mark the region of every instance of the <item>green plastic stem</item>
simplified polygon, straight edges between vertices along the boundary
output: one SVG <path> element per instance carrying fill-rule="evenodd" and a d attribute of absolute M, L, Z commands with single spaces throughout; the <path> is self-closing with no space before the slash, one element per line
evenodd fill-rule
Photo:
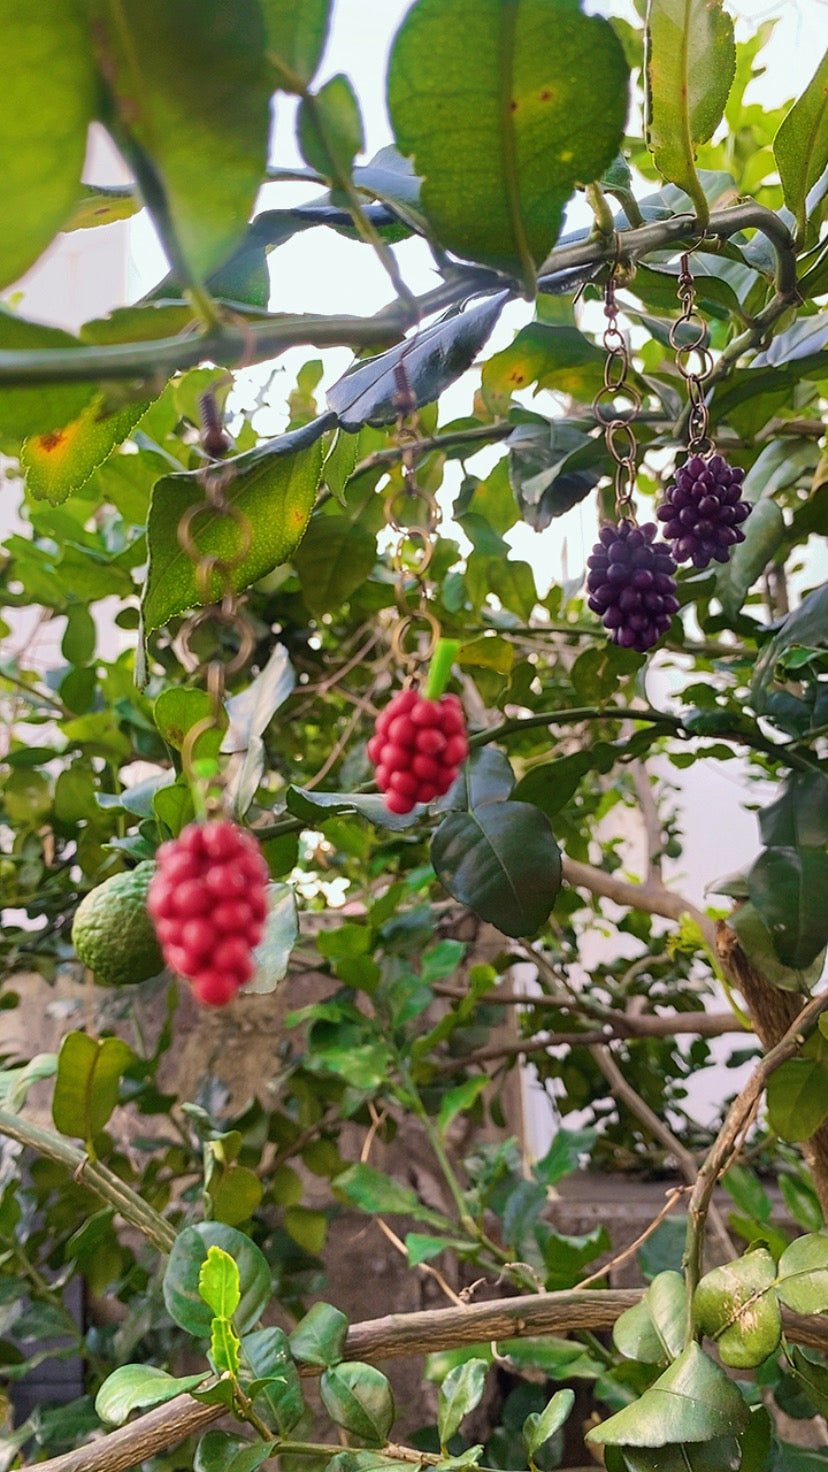
<path fill-rule="evenodd" d="M 439 700 L 443 694 L 451 673 L 451 667 L 459 652 L 460 646 L 460 641 L 454 640 L 440 639 L 431 660 L 428 673 L 425 695 L 428 700 Z"/>

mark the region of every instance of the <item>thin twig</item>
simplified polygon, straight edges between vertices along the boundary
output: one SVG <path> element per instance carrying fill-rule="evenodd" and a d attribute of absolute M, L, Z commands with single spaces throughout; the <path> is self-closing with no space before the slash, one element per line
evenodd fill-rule
<path fill-rule="evenodd" d="M 620 1252 L 613 1257 L 599 1269 L 578 1284 L 578 1288 L 585 1288 L 607 1276 L 615 1269 L 634 1256 L 637 1251 L 649 1238 L 672 1211 L 677 1204 L 691 1189 L 689 1185 L 670 1188 L 665 1204 L 656 1216 L 638 1237 Z"/>

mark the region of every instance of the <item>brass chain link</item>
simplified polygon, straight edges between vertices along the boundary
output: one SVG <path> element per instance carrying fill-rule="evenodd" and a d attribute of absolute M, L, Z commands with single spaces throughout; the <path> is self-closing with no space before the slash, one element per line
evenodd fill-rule
<path fill-rule="evenodd" d="M 204 497 L 186 511 L 178 525 L 178 544 L 194 566 L 197 595 L 202 606 L 188 616 L 179 633 L 175 646 L 186 672 L 204 679 L 209 701 L 209 713 L 186 733 L 181 752 L 184 773 L 190 783 L 200 778 L 195 755 L 196 743 L 205 732 L 220 728 L 227 677 L 240 671 L 250 659 L 255 645 L 253 626 L 240 607 L 231 576 L 248 555 L 252 542 L 252 529 L 246 515 L 227 499 L 237 473 L 233 465 L 220 462 L 232 443 L 225 433 L 214 395 L 208 392 L 199 399 L 202 428 L 202 445 L 209 461 L 197 475 Z M 213 524 L 224 522 L 237 533 L 235 551 L 220 554 L 203 552 L 197 542 L 197 522 L 207 514 Z M 226 631 L 236 636 L 237 650 L 226 659 L 216 653 L 203 660 L 191 646 L 197 631 L 206 626 L 216 632 Z M 209 787 L 220 791 L 227 781 L 226 773 L 210 774 Z M 206 798 L 208 809 L 222 806 L 219 796 Z"/>
<path fill-rule="evenodd" d="M 690 266 L 689 251 L 681 256 L 677 290 L 677 295 L 682 308 L 680 315 L 672 325 L 669 334 L 669 342 L 675 353 L 676 367 L 685 381 L 689 400 L 688 439 L 687 449 L 689 454 L 706 454 L 712 447 L 709 435 L 709 415 L 704 385 L 713 368 L 713 359 L 708 346 L 708 332 L 706 324 L 697 310 L 695 283 Z M 694 371 L 691 363 L 695 354 L 698 365 Z"/>
<path fill-rule="evenodd" d="M 625 335 L 618 326 L 615 273 L 611 272 L 605 285 L 604 312 L 607 322 L 602 341 L 606 356 L 604 365 L 603 386 L 594 396 L 592 407 L 597 420 L 603 425 L 606 447 L 615 465 L 614 478 L 615 510 L 616 520 L 636 521 L 634 499 L 637 463 L 637 441 L 632 424 L 641 406 L 641 399 L 636 387 L 627 381 L 630 364 L 630 354 Z M 617 400 L 625 397 L 630 407 L 620 412 Z"/>
<path fill-rule="evenodd" d="M 394 370 L 396 389 L 393 402 L 398 410 L 394 437 L 401 452 L 402 486 L 391 486 L 385 498 L 384 511 L 386 523 L 397 536 L 392 555 L 398 616 L 392 628 L 390 641 L 392 656 L 403 670 L 406 684 L 413 682 L 419 669 L 430 661 L 440 639 L 440 624 L 430 609 L 427 575 L 436 549 L 435 537 L 441 518 L 440 509 L 433 494 L 418 484 L 415 467 L 415 447 L 420 439 L 416 398 L 411 388 L 402 362 Z M 410 604 L 410 582 L 413 576 L 416 588 L 415 607 Z M 415 641 L 410 649 L 405 646 L 410 635 Z M 413 522 L 414 513 L 419 516 L 419 522 Z"/>

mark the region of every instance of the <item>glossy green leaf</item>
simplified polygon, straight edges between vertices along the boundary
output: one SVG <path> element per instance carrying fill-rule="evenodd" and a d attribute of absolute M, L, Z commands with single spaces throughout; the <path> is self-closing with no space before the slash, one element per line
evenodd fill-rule
<path fill-rule="evenodd" d="M 260 0 L 266 28 L 268 60 L 275 70 L 279 85 L 287 91 L 300 93 L 310 83 L 318 65 L 326 41 L 330 18 L 331 0 Z"/>
<path fill-rule="evenodd" d="M 563 1426 L 571 1413 L 575 1400 L 574 1392 L 568 1387 L 556 1392 L 549 1401 L 542 1412 L 530 1414 L 525 1420 L 522 1431 L 523 1444 L 531 1464 L 538 1452 Z"/>
<path fill-rule="evenodd" d="M 291 1353 L 296 1360 L 311 1365 L 322 1367 L 334 1366 L 344 1358 L 348 1321 L 342 1312 L 331 1305 L 323 1302 L 316 1302 L 300 1321 L 290 1336 L 288 1341 Z"/>
<path fill-rule="evenodd" d="M 395 1415 L 394 1399 L 387 1377 L 374 1367 L 360 1362 L 343 1362 L 324 1370 L 320 1382 L 320 1397 L 327 1413 L 336 1424 L 370 1445 L 381 1446 L 386 1443 Z"/>
<path fill-rule="evenodd" d="M 240 1364 L 239 1357 L 239 1340 L 228 1318 L 216 1315 L 212 1320 L 210 1338 L 210 1359 L 219 1374 L 228 1373 L 234 1377 L 238 1376 Z"/>
<path fill-rule="evenodd" d="M 622 1472 L 737 1472 L 741 1472 L 740 1455 L 740 1443 L 733 1437 L 718 1437 L 708 1442 L 677 1444 L 660 1447 L 656 1452 L 643 1448 L 625 1448 Z"/>
<path fill-rule="evenodd" d="M 808 1234 L 794 1240 L 781 1256 L 778 1266 L 777 1294 L 780 1300 L 790 1309 L 801 1314 L 822 1313 L 828 1311 L 828 1235 L 821 1232 Z"/>
<path fill-rule="evenodd" d="M 808 85 L 786 116 L 775 137 L 773 147 L 786 204 L 795 216 L 800 237 L 805 231 L 808 193 L 828 166 L 828 51 L 826 51 Z"/>
<path fill-rule="evenodd" d="M 477 1358 L 471 1358 L 451 1369 L 440 1385 L 438 1399 L 438 1430 L 441 1447 L 445 1447 L 458 1430 L 463 1420 L 479 1403 L 484 1392 L 486 1375 L 489 1367 L 487 1361 Z"/>
<path fill-rule="evenodd" d="M 235 1328 L 241 1333 L 253 1326 L 268 1303 L 271 1295 L 271 1278 L 270 1269 L 262 1253 L 250 1239 L 230 1226 L 215 1222 L 203 1222 L 182 1230 L 173 1244 L 164 1277 L 163 1290 L 166 1309 L 173 1321 L 188 1332 L 206 1339 L 211 1331 L 213 1313 L 199 1293 L 199 1278 L 210 1247 L 217 1246 L 233 1258 L 238 1267 L 241 1293 L 240 1303 L 234 1315 Z"/>
<path fill-rule="evenodd" d="M 638 1400 L 628 1405 L 586 1435 L 587 1443 L 636 1447 L 661 1447 L 671 1444 L 705 1442 L 737 1434 L 748 1425 L 748 1407 L 736 1386 L 714 1362 L 693 1341 Z"/>
<path fill-rule="evenodd" d="M 604 355 L 593 341 L 571 325 L 534 322 L 522 328 L 508 346 L 488 359 L 483 369 L 483 388 L 489 394 L 507 400 L 515 393 L 534 385 L 565 395 L 590 399 L 603 385 Z M 548 434 L 552 453 L 556 447 L 567 454 L 582 446 L 585 438 L 582 431 L 573 426 L 550 423 Z M 543 429 L 543 425 L 528 424 L 517 426 L 509 441 L 520 445 L 524 437 Z M 597 456 L 601 451 L 600 442 L 592 441 Z"/>
<path fill-rule="evenodd" d="M 510 936 L 532 936 L 548 918 L 561 884 L 561 856 L 546 815 L 525 802 L 489 802 L 468 812 L 449 813 L 434 833 L 431 848 L 432 861 L 439 880 L 453 897 Z"/>
<path fill-rule="evenodd" d="M 686 1317 L 686 1295 L 683 1275 L 667 1269 L 654 1278 L 641 1302 L 624 1312 L 616 1322 L 613 1331 L 613 1340 L 617 1349 L 628 1358 L 648 1363 L 662 1363 L 676 1358 L 683 1348 Z"/>
<path fill-rule="evenodd" d="M 821 978 L 825 956 L 825 949 L 820 950 L 812 963 L 803 969 L 784 966 L 779 960 L 768 927 L 752 903 L 747 900 L 737 905 L 728 918 L 728 923 L 738 936 L 740 943 L 748 958 L 767 981 L 783 990 L 808 993 Z"/>
<path fill-rule="evenodd" d="M 510 480 L 524 518 L 535 531 L 542 531 L 557 517 L 563 515 L 590 494 L 605 470 L 606 454 L 604 443 L 565 423 L 552 421 L 548 425 L 530 423 L 517 426 L 508 440 Z"/>
<path fill-rule="evenodd" d="M 740 611 L 748 592 L 773 558 L 786 534 L 786 525 L 781 509 L 774 500 L 763 498 L 754 507 L 744 526 L 745 541 L 732 549 L 729 562 L 716 569 L 716 592 L 727 618 L 734 621 Z"/>
<path fill-rule="evenodd" d="M 743 1369 L 756 1367 L 776 1351 L 781 1337 L 781 1315 L 776 1297 L 772 1291 L 776 1278 L 776 1264 L 768 1251 L 761 1247 L 745 1254 L 742 1258 L 715 1268 L 704 1276 L 697 1287 L 693 1302 L 694 1320 L 699 1330 L 716 1341 L 719 1354 L 724 1364 Z"/>
<path fill-rule="evenodd" d="M 784 965 L 796 968 L 808 967 L 828 941 L 828 916 L 825 905 L 825 895 L 828 888 L 828 853 L 814 848 L 799 849 L 784 846 L 764 849 L 748 873 L 749 896 L 769 931 L 778 957 Z"/>
<path fill-rule="evenodd" d="M 104 1381 L 95 1399 L 95 1410 L 100 1419 L 112 1425 L 122 1425 L 133 1411 L 164 1403 L 194 1388 L 206 1378 L 206 1371 L 177 1379 L 164 1370 L 151 1365 L 130 1364 L 118 1368 Z"/>
<path fill-rule="evenodd" d="M 114 413 L 107 412 L 101 399 L 95 399 L 88 405 L 77 419 L 45 434 L 28 438 L 23 445 L 20 460 L 25 473 L 27 489 L 35 500 L 47 500 L 57 506 L 83 486 L 97 467 L 125 440 L 149 407 L 146 401 L 130 404 Z"/>
<path fill-rule="evenodd" d="M 240 591 L 292 556 L 305 533 L 316 496 L 322 464 L 322 448 L 319 442 L 290 455 L 280 451 L 239 457 L 237 477 L 226 492 L 226 501 L 245 516 L 252 530 L 249 550 L 229 576 L 235 591 Z M 200 602 L 193 564 L 178 543 L 177 530 L 182 516 L 191 506 L 202 503 L 203 495 L 198 481 L 189 474 L 167 476 L 154 486 L 148 524 L 149 566 L 143 601 L 144 626 L 148 633 Z M 199 517 L 194 528 L 196 543 L 205 554 L 234 557 L 239 549 L 239 533 L 234 521 L 209 510 Z M 209 597 L 221 597 L 221 584 L 214 577 Z"/>
<path fill-rule="evenodd" d="M 436 805 L 440 811 L 466 811 L 479 808 L 489 803 L 500 803 L 509 798 L 515 786 L 515 779 L 510 763 L 503 753 L 493 746 L 485 746 L 472 751 L 450 790 Z"/>
<path fill-rule="evenodd" d="M 210 1180 L 208 1192 L 212 1205 L 212 1219 L 235 1227 L 247 1221 L 260 1204 L 264 1190 L 263 1183 L 252 1169 L 233 1162 L 216 1170 Z"/>
<path fill-rule="evenodd" d="M 407 386 L 419 406 L 432 402 L 471 365 L 488 338 L 507 300 L 503 292 L 423 329 L 390 350 L 355 364 L 328 390 L 327 403 L 336 414 L 343 429 L 354 432 L 366 424 L 381 426 L 395 422 L 399 411 L 397 400 L 399 386 L 395 372 L 403 364 Z"/>
<path fill-rule="evenodd" d="M 828 645 L 828 583 L 823 583 L 805 596 L 802 601 L 785 620 L 781 628 L 762 650 L 757 661 L 752 684 L 752 704 L 759 712 L 763 712 L 773 681 L 777 663 L 791 646 L 801 645 L 807 648 L 822 648 Z"/>
<path fill-rule="evenodd" d="M 809 1138 L 828 1116 L 828 1062 L 817 1058 L 794 1058 L 787 1061 L 774 1071 L 768 1082 L 766 1099 L 770 1125 L 784 1140 L 801 1141 Z"/>
<path fill-rule="evenodd" d="M 253 977 L 244 987 L 244 994 L 270 994 L 287 974 L 290 958 L 298 938 L 298 918 L 295 892 L 292 885 L 285 883 L 269 884 L 267 894 L 268 912 L 263 939 L 254 952 L 256 970 Z"/>
<path fill-rule="evenodd" d="M 239 1305 L 240 1299 L 239 1269 L 234 1259 L 220 1247 L 211 1245 L 201 1266 L 198 1282 L 199 1295 L 215 1316 L 231 1318 Z"/>
<path fill-rule="evenodd" d="M 98 19 L 98 49 L 108 86 L 114 134 L 136 172 L 138 183 L 180 282 L 201 281 L 228 257 L 244 234 L 266 168 L 270 122 L 270 90 L 262 13 L 255 0 L 123 0 L 122 5 L 101 7 Z"/>
<path fill-rule="evenodd" d="M 828 777 L 817 771 L 797 772 L 788 776 L 777 799 L 759 810 L 758 819 L 763 844 L 767 847 L 791 847 L 795 848 L 822 847 L 828 845 Z"/>
<path fill-rule="evenodd" d="M 63 1134 L 81 1138 L 89 1145 L 106 1125 L 117 1103 L 120 1083 L 126 1069 L 135 1062 L 135 1055 L 127 1043 L 116 1037 L 97 1039 L 85 1033 L 71 1032 L 64 1037 L 58 1056 L 58 1066 L 52 1105 L 52 1117 L 56 1128 Z"/>
<path fill-rule="evenodd" d="M 443 1220 L 438 1214 L 423 1207 L 416 1192 L 409 1187 L 404 1186 L 389 1176 L 363 1162 L 356 1162 L 334 1178 L 333 1187 L 338 1197 L 362 1211 L 372 1214 L 401 1214 L 416 1220 L 425 1220 L 442 1226 Z"/>
<path fill-rule="evenodd" d="M 0 9 L 3 43 L 0 53 L 0 94 L 4 100 L 0 117 L 0 155 L 3 159 L 3 228 L 0 237 L 0 289 L 5 289 L 25 273 L 63 226 L 78 196 L 87 143 L 87 130 L 94 114 L 96 86 L 91 46 L 81 7 L 70 0 L 41 0 L 36 9 L 3 0 Z"/>
<path fill-rule="evenodd" d="M 423 809 L 419 807 L 405 815 L 393 814 L 387 809 L 383 797 L 377 794 L 306 791 L 297 787 L 289 787 L 286 794 L 286 799 L 288 810 L 310 824 L 318 824 L 328 817 L 356 813 L 375 826 L 387 828 L 392 831 L 400 831 L 412 827 L 418 822 Z"/>
<path fill-rule="evenodd" d="M 646 135 L 656 165 L 664 178 L 687 192 L 701 220 L 708 218 L 708 206 L 695 169 L 695 146 L 710 139 L 720 121 L 735 74 L 735 49 L 733 21 L 722 6 L 722 0 L 649 0 L 647 15 L 646 62 L 647 100 Z"/>
<path fill-rule="evenodd" d="M 354 159 L 364 148 L 364 137 L 359 105 L 348 78 L 341 74 L 330 79 L 316 94 L 305 94 L 300 104 L 297 122 L 298 139 L 301 151 L 307 163 L 324 177 L 334 182 L 350 180 Z"/>
<path fill-rule="evenodd" d="M 255 1472 L 264 1460 L 274 1454 L 274 1446 L 264 1441 L 252 1442 L 234 1433 L 211 1428 L 201 1436 L 193 1460 L 193 1472 Z"/>
<path fill-rule="evenodd" d="M 413 155 L 416 171 L 423 179 L 421 202 L 441 243 L 461 256 L 504 270 L 521 281 L 528 293 L 534 290 L 536 271 L 558 237 L 563 209 L 576 184 L 596 180 L 617 154 L 626 120 L 628 71 L 620 45 L 606 20 L 584 16 L 572 0 L 421 0 L 410 9 L 395 40 L 389 70 L 388 105 L 397 144 L 403 154 Z"/>
<path fill-rule="evenodd" d="M 282 1436 L 287 1435 L 300 1420 L 304 1411 L 304 1403 L 299 1375 L 285 1333 L 277 1327 L 268 1327 L 244 1335 L 241 1340 L 240 1356 L 245 1378 L 249 1377 L 255 1387 L 249 1392 L 255 1400 L 261 1400 L 269 1421 Z"/>
<path fill-rule="evenodd" d="M 346 601 L 365 581 L 373 570 L 377 554 L 376 537 L 359 523 L 353 523 L 340 516 L 319 516 L 313 520 L 293 560 L 300 578 L 304 600 L 313 616 L 318 617 Z"/>

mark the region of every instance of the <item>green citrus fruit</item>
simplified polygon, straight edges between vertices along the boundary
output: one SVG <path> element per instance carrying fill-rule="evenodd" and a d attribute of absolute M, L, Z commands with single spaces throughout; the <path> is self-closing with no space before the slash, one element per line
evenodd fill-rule
<path fill-rule="evenodd" d="M 132 870 L 116 874 L 89 892 L 77 908 L 72 929 L 72 939 L 79 959 L 92 970 L 98 984 L 113 986 L 138 983 L 163 970 L 164 963 L 152 921 L 146 909 L 147 890 L 156 869 L 154 861 L 144 861 Z"/>

